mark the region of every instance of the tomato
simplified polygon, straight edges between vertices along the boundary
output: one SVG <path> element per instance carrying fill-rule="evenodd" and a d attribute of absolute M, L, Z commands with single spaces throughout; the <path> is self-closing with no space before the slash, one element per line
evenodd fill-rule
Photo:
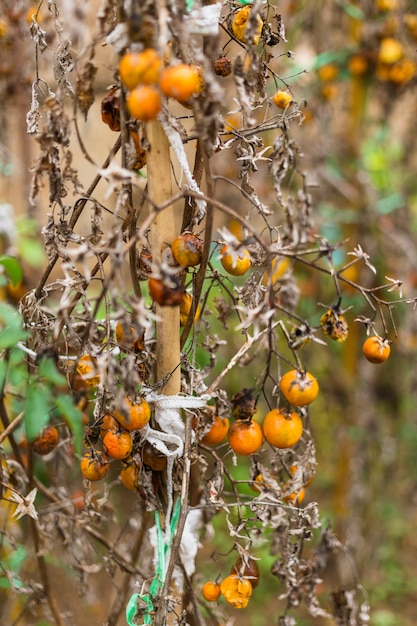
<path fill-rule="evenodd" d="M 174 98 L 182 103 L 187 102 L 192 96 L 202 92 L 202 79 L 199 70 L 196 66 L 180 63 L 176 65 L 168 67 L 162 72 L 159 83 L 161 89 L 166 96 Z"/>
<path fill-rule="evenodd" d="M 237 575 L 231 574 L 222 581 L 220 585 L 221 592 L 227 602 L 237 609 L 245 608 L 248 604 L 249 598 L 252 594 L 252 586 L 250 582 L 247 578 L 243 578 Z"/>
<path fill-rule="evenodd" d="M 368 361 L 375 364 L 379 364 L 385 362 L 389 358 L 391 349 L 388 340 L 385 340 L 378 336 L 374 336 L 367 338 L 362 347 L 362 350 L 364 355 Z"/>
<path fill-rule="evenodd" d="M 149 292 L 153 300 L 161 306 L 177 306 L 181 304 L 185 292 L 184 288 L 176 277 L 173 276 L 169 278 L 169 283 L 161 278 L 151 277 L 148 280 Z"/>
<path fill-rule="evenodd" d="M 52 425 L 48 425 L 48 426 L 44 428 L 41 434 L 32 442 L 31 446 L 33 451 L 38 454 L 43 456 L 48 454 L 54 450 L 57 446 L 59 441 L 59 435 L 58 431 L 56 427 Z"/>
<path fill-rule="evenodd" d="M 242 276 L 247 272 L 251 265 L 250 255 L 249 251 L 245 247 L 238 252 L 234 253 L 229 252 L 228 246 L 224 245 L 221 250 L 221 263 L 225 270 L 230 274 L 236 276 Z"/>
<path fill-rule="evenodd" d="M 294 406 L 304 406 L 309 404 L 315 400 L 319 391 L 319 386 L 317 381 L 309 372 L 296 370 L 292 370 L 285 373 L 281 378 L 279 382 L 279 389 L 287 401 Z"/>
<path fill-rule="evenodd" d="M 200 442 L 206 445 L 213 446 L 220 444 L 226 437 L 228 433 L 229 427 L 230 422 L 228 418 L 223 418 L 215 415 L 210 429 L 202 438 Z"/>
<path fill-rule="evenodd" d="M 119 475 L 122 483 L 124 487 L 132 491 L 136 491 L 138 489 L 138 485 L 140 466 L 136 461 L 131 460 L 132 461 L 123 464 Z"/>
<path fill-rule="evenodd" d="M 240 576 L 240 577 L 248 579 L 251 584 L 253 589 L 257 587 L 259 583 L 259 568 L 256 560 L 248 556 L 246 561 L 239 556 L 232 568 L 231 573 Z"/>
<path fill-rule="evenodd" d="M 251 7 L 245 6 L 236 12 L 233 18 L 231 27 L 234 36 L 240 41 L 246 43 L 246 30 L 250 16 L 251 12 Z M 254 34 L 251 42 L 253 45 L 257 45 L 259 41 L 263 26 L 263 22 L 259 14 L 256 17 L 256 30 Z"/>
<path fill-rule="evenodd" d="M 129 112 L 136 119 L 143 121 L 150 121 L 155 119 L 161 110 L 162 106 L 162 101 L 159 93 L 157 89 L 148 85 L 140 85 L 128 93 L 126 99 L 126 105 Z"/>
<path fill-rule="evenodd" d="M 274 94 L 273 99 L 274 104 L 279 108 L 286 110 L 290 105 L 292 101 L 292 97 L 290 93 L 283 91 L 280 90 Z"/>
<path fill-rule="evenodd" d="M 208 581 L 203 584 L 202 590 L 202 594 L 205 600 L 210 601 L 208 602 L 213 602 L 217 601 L 221 594 L 220 585 L 212 581 Z"/>
<path fill-rule="evenodd" d="M 290 448 L 296 445 L 302 436 L 303 430 L 303 425 L 301 419 L 297 412 L 277 408 L 269 412 L 265 418 L 262 427 L 265 439 L 273 446 L 280 449 Z"/>
<path fill-rule="evenodd" d="M 130 91 L 141 84 L 151 85 L 158 82 L 162 65 L 162 61 L 155 49 L 148 48 L 140 52 L 129 52 L 123 55 L 119 64 L 119 74 L 122 82 Z"/>
<path fill-rule="evenodd" d="M 82 458 L 80 464 L 81 472 L 85 478 L 91 481 L 95 481 L 103 479 L 108 472 L 110 465 L 109 460 L 105 454 L 99 451 L 92 451 L 86 453 Z"/>
<path fill-rule="evenodd" d="M 132 437 L 128 431 L 121 431 L 119 428 L 114 430 L 110 430 L 104 435 L 103 440 L 104 450 L 109 457 L 116 459 L 125 459 L 131 454 L 133 443 Z"/>
<path fill-rule="evenodd" d="M 114 410 L 114 415 L 119 425 L 126 430 L 131 431 L 141 429 L 149 422 L 151 414 L 150 407 L 148 403 L 145 399 L 141 398 L 136 402 L 132 402 L 129 398 L 125 398 L 123 403 L 125 411 Z"/>
<path fill-rule="evenodd" d="M 180 325 L 185 326 L 191 310 L 193 306 L 193 297 L 188 292 L 184 292 L 181 302 L 180 307 Z M 201 308 L 199 304 L 198 305 L 194 316 L 193 325 L 197 322 L 200 316 Z"/>
<path fill-rule="evenodd" d="M 259 423 L 253 420 L 248 421 L 240 420 L 235 420 L 228 430 L 228 438 L 230 446 L 235 453 L 247 456 L 256 453 L 262 445 L 263 441 L 263 435 L 262 428 Z"/>
<path fill-rule="evenodd" d="M 183 267 L 193 267 L 201 263 L 203 245 L 202 247 L 202 242 L 197 236 L 190 232 L 184 232 L 174 239 L 171 246 L 173 255 L 176 262 Z"/>
<path fill-rule="evenodd" d="M 320 326 L 324 334 L 333 340 L 339 342 L 344 342 L 348 336 L 349 330 L 347 322 L 344 316 L 336 308 L 330 308 L 320 317 Z"/>

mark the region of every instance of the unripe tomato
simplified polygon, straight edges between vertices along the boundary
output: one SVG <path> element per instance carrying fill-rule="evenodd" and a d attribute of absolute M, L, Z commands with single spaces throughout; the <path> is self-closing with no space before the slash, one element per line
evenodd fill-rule
<path fill-rule="evenodd" d="M 126 98 L 126 102 L 127 108 L 130 114 L 137 119 L 143 121 L 150 121 L 155 119 L 161 110 L 162 106 L 161 98 L 159 92 L 154 87 L 147 85 L 141 85 L 129 92 Z"/>

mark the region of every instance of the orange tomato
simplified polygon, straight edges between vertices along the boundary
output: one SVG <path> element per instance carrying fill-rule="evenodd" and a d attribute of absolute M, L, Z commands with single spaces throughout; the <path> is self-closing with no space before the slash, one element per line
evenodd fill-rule
<path fill-rule="evenodd" d="M 228 246 L 224 245 L 222 248 L 220 253 L 221 257 L 221 263 L 225 270 L 230 274 L 236 276 L 242 276 L 247 272 L 251 265 L 250 255 L 249 251 L 245 247 L 236 253 L 232 253 L 228 252 Z"/>
<path fill-rule="evenodd" d="M 273 101 L 274 103 L 277 107 L 285 110 L 289 107 L 292 101 L 292 97 L 291 94 L 285 91 L 279 90 L 281 91 L 276 92 L 274 96 L 273 97 Z"/>
<path fill-rule="evenodd" d="M 87 479 L 91 481 L 95 481 L 103 479 L 108 472 L 110 465 L 109 460 L 105 454 L 99 451 L 92 451 L 86 453 L 82 458 L 80 464 L 81 474 Z"/>
<path fill-rule="evenodd" d="M 129 398 L 125 398 L 123 402 L 125 411 L 114 410 L 114 415 L 120 426 L 126 430 L 131 431 L 141 429 L 149 422 L 151 414 L 150 407 L 148 403 L 145 399 L 141 398 L 136 402 L 132 402 Z"/>
<path fill-rule="evenodd" d="M 91 357 L 87 353 L 86 355 L 81 356 L 78 362 L 76 370 L 81 379 L 81 382 L 87 387 L 94 387 L 98 385 L 100 381 L 99 375 L 97 372 L 97 363 L 96 359 Z"/>
<path fill-rule="evenodd" d="M 295 506 L 301 504 L 305 497 L 305 489 L 303 486 L 299 491 L 293 492 L 288 495 L 284 496 L 284 498 L 283 498 L 286 503 L 291 504 Z"/>
<path fill-rule="evenodd" d="M 385 338 L 385 340 L 378 336 L 374 336 L 367 338 L 362 347 L 363 354 L 369 362 L 376 364 L 383 363 L 389 358 L 390 354 L 390 347 L 389 343 Z"/>
<path fill-rule="evenodd" d="M 199 70 L 196 66 L 180 63 L 176 65 L 168 67 L 162 72 L 159 83 L 161 89 L 167 97 L 172 97 L 182 103 L 187 102 L 192 96 L 202 92 L 202 79 Z"/>
<path fill-rule="evenodd" d="M 317 380 L 309 372 L 296 370 L 292 370 L 285 373 L 281 378 L 279 382 L 279 389 L 287 401 L 294 406 L 304 406 L 309 404 L 315 400 L 319 391 L 319 386 Z"/>
<path fill-rule="evenodd" d="M 48 425 L 48 426 L 44 428 L 41 434 L 32 442 L 31 446 L 33 451 L 38 454 L 42 456 L 46 455 L 53 451 L 57 447 L 59 440 L 59 435 L 58 431 L 56 427 L 52 425 Z"/>
<path fill-rule="evenodd" d="M 183 267 L 193 267 L 200 264 L 202 256 L 202 241 L 197 236 L 190 232 L 184 232 L 174 239 L 171 246 L 173 255 L 176 262 Z"/>
<path fill-rule="evenodd" d="M 131 454 L 133 443 L 132 437 L 128 431 L 122 431 L 119 429 L 107 431 L 103 438 L 103 443 L 106 454 L 110 457 L 116 459 L 125 459 Z"/>
<path fill-rule="evenodd" d="M 180 325 L 185 327 L 190 312 L 193 306 L 193 297 L 188 292 L 184 292 L 180 305 Z M 198 305 L 195 312 L 193 323 L 197 322 L 200 316 L 201 308 L 199 304 Z"/>
<path fill-rule="evenodd" d="M 136 119 L 147 122 L 155 119 L 161 110 L 162 106 L 162 102 L 159 92 L 154 87 L 147 85 L 141 85 L 129 92 L 126 98 L 126 105 L 129 112 Z"/>
<path fill-rule="evenodd" d="M 296 445 L 302 436 L 303 428 L 302 420 L 296 412 L 278 408 L 270 411 L 265 418 L 262 427 L 265 439 L 273 446 L 280 449 L 290 448 Z"/>
<path fill-rule="evenodd" d="M 140 466 L 133 460 L 127 463 L 123 463 L 119 476 L 122 483 L 124 487 L 132 491 L 136 491 L 138 489 L 138 485 Z"/>
<path fill-rule="evenodd" d="M 141 84 L 151 85 L 157 83 L 160 75 L 162 65 L 162 61 L 155 49 L 148 48 L 140 52 L 129 52 L 123 55 L 119 64 L 119 74 L 122 82 L 130 91 Z"/>
<path fill-rule="evenodd" d="M 262 428 L 259 423 L 253 420 L 248 421 L 240 420 L 235 420 L 229 429 L 228 436 L 229 444 L 233 451 L 244 456 L 248 456 L 258 451 L 262 445 L 263 441 L 263 435 Z"/>
<path fill-rule="evenodd" d="M 206 601 L 213 602 L 217 601 L 221 594 L 220 584 L 219 586 L 216 582 L 208 581 L 203 584 L 202 590 L 202 595 Z"/>
<path fill-rule="evenodd" d="M 229 429 L 230 422 L 228 418 L 223 418 L 219 416 L 214 416 L 213 422 L 209 431 L 202 437 L 201 442 L 206 445 L 213 446 L 217 445 L 223 441 L 226 437 Z"/>

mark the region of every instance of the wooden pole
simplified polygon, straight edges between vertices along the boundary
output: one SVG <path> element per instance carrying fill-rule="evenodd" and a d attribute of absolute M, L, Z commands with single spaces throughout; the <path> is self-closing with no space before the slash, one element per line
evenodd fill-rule
<path fill-rule="evenodd" d="M 176 395 L 180 390 L 180 329 L 179 306 L 161 306 L 156 303 L 156 312 L 158 319 L 156 326 L 156 377 L 158 382 L 169 375 L 165 386 L 161 391 L 167 395 Z M 146 131 L 149 144 L 149 148 L 147 156 L 148 190 L 149 196 L 154 205 L 159 205 L 172 197 L 172 167 L 168 140 L 160 122 L 156 120 L 148 123 Z M 163 249 L 171 244 L 176 235 L 175 216 L 175 209 L 173 204 L 158 215 L 151 228 L 152 259 L 155 264 L 161 263 Z"/>

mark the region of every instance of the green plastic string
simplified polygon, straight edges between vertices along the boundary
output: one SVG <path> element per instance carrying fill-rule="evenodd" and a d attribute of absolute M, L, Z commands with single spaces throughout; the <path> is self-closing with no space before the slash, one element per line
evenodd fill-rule
<path fill-rule="evenodd" d="M 186 11 L 190 13 L 194 5 L 194 0 L 186 0 L 185 3 Z"/>
<path fill-rule="evenodd" d="M 166 556 L 171 546 L 180 515 L 181 505 L 179 497 L 175 504 L 172 515 L 170 525 L 170 532 L 168 541 L 164 541 L 164 534 L 162 528 L 159 511 L 155 512 L 156 539 L 157 541 L 157 562 L 155 572 L 155 576 L 150 584 L 149 593 L 143 595 L 136 593 L 131 596 L 126 608 L 126 619 L 129 626 L 136 626 L 137 622 L 132 621 L 137 617 L 138 611 L 138 599 L 143 606 L 143 625 L 152 625 L 152 615 L 154 611 L 154 605 L 153 601 L 158 595 L 160 590 L 164 583 L 165 579 Z"/>

